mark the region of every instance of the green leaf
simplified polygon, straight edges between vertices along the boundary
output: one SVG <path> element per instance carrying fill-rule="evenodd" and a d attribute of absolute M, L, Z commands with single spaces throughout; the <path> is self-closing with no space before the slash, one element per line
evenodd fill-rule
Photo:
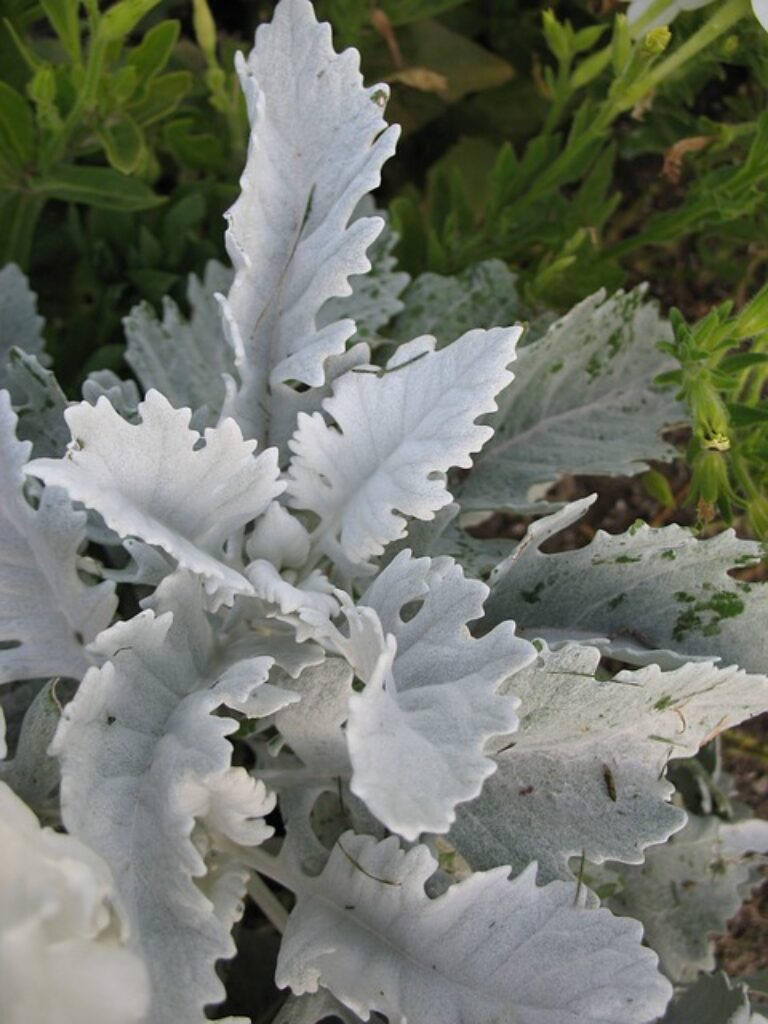
<path fill-rule="evenodd" d="M 26 100 L 6 83 L 0 80 L 0 163 L 12 177 L 34 157 L 34 115 Z"/>
<path fill-rule="evenodd" d="M 753 406 L 741 403 L 732 403 L 727 405 L 729 415 L 734 426 L 739 427 L 768 424 L 768 408 L 765 407 Z"/>
<path fill-rule="evenodd" d="M 128 112 L 142 127 L 164 118 L 172 112 L 191 89 L 193 80 L 191 72 L 186 71 L 176 71 L 155 77 L 149 84 L 143 97 L 128 107 Z"/>
<path fill-rule="evenodd" d="M 118 171 L 126 175 L 132 174 L 140 162 L 144 153 L 144 139 L 141 131 L 134 121 L 125 114 L 119 121 L 100 130 L 98 134 L 104 146 L 109 163 Z"/>
<path fill-rule="evenodd" d="M 668 479 L 661 473 L 654 469 L 650 469 L 643 477 L 643 482 L 649 494 L 667 508 L 674 508 L 676 503 Z"/>
<path fill-rule="evenodd" d="M 78 13 L 79 3 L 68 0 L 40 0 L 42 8 L 71 58 L 78 64 L 81 59 L 81 43 Z"/>
<path fill-rule="evenodd" d="M 163 139 L 166 147 L 181 167 L 197 169 L 206 172 L 226 172 L 228 163 L 219 139 L 207 132 L 201 132 L 194 119 L 189 117 L 182 117 L 166 124 L 163 129 Z"/>
<path fill-rule="evenodd" d="M 141 19 L 158 4 L 161 0 L 120 0 L 105 12 L 98 25 L 98 34 L 105 41 L 110 42 L 118 40 L 129 34 L 136 26 Z"/>
<path fill-rule="evenodd" d="M 127 63 L 135 67 L 143 81 L 147 82 L 164 69 L 170 57 L 179 35 L 180 27 L 180 22 L 176 19 L 164 21 L 148 30 L 140 44 L 128 52 L 126 59 Z"/>
<path fill-rule="evenodd" d="M 608 29 L 608 25 L 604 24 L 597 24 L 599 25 L 588 26 L 577 31 L 574 35 L 572 46 L 573 52 L 578 53 L 584 52 L 592 49 L 597 43 Z"/>
<path fill-rule="evenodd" d="M 165 202 L 165 197 L 157 195 L 144 183 L 121 174 L 113 169 L 87 166 L 62 166 L 54 173 L 36 183 L 38 194 L 47 198 L 88 205 L 101 209 L 134 212 L 153 208 Z"/>
<path fill-rule="evenodd" d="M 755 366 L 768 364 L 768 354 L 757 352 L 746 352 L 726 357 L 719 363 L 719 369 L 728 375 L 733 374 L 737 374 L 744 370 Z"/>

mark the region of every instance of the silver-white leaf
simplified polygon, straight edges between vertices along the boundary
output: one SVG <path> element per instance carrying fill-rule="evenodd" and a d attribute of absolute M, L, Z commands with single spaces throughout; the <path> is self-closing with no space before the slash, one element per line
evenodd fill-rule
<path fill-rule="evenodd" d="M 272 833 L 262 819 L 275 802 L 243 769 L 230 768 L 231 748 L 226 737 L 238 727 L 232 718 L 213 715 L 222 704 L 248 714 L 256 691 L 267 680 L 271 658 L 251 659 L 247 672 L 217 668 L 217 652 L 212 630 L 203 610 L 200 585 L 187 574 L 177 574 L 163 583 L 155 602 L 175 610 L 157 614 L 149 610 L 101 635 L 97 644 L 107 663 L 87 674 L 73 701 L 67 707 L 52 750 L 61 760 L 63 821 L 70 832 L 89 844 L 110 864 L 131 928 L 131 946 L 148 964 L 152 982 L 151 1024 L 193 1024 L 204 1019 L 203 1006 L 222 1000 L 225 991 L 214 969 L 215 960 L 235 953 L 229 930 L 241 911 L 247 873 L 234 857 L 224 869 L 226 883 L 218 876 L 215 903 L 204 894 L 207 872 L 206 855 L 219 847 L 221 836 L 230 843 L 256 845 Z"/>
<path fill-rule="evenodd" d="M 113 583 L 105 582 L 89 586 L 79 578 L 79 552 L 85 541 L 85 513 L 74 510 L 65 492 L 57 487 L 43 489 L 37 509 L 31 506 L 24 495 L 25 467 L 32 444 L 15 440 L 16 419 L 7 391 L 0 394 L 0 641 L 0 683 L 57 675 L 79 679 L 94 660 L 84 649 L 111 621 L 117 606 Z"/>
<path fill-rule="evenodd" d="M 768 663 L 768 586 L 733 579 L 728 570 L 758 563 L 763 555 L 759 544 L 738 539 L 731 529 L 705 541 L 696 538 L 689 530 L 675 525 L 656 529 L 643 524 L 617 536 L 598 531 L 587 547 L 544 555 L 538 548 L 547 536 L 566 526 L 586 510 L 585 499 L 534 525 L 520 545 L 491 578 L 491 593 L 487 605 L 489 625 L 513 617 L 522 636 L 542 638 L 552 645 L 573 640 L 600 647 L 604 652 L 637 664 L 656 661 L 667 667 L 703 658 L 719 658 L 723 665 L 739 665 L 751 672 L 763 673 Z M 548 527 L 546 535 L 535 532 Z"/>
<path fill-rule="evenodd" d="M 315 387 L 325 382 L 324 360 L 341 353 L 356 327 L 349 319 L 318 326 L 318 315 L 328 299 L 351 294 L 349 278 L 370 269 L 366 251 L 384 225 L 380 218 L 351 218 L 360 199 L 379 184 L 381 164 L 393 153 L 399 129 L 387 127 L 381 113 L 389 91 L 383 86 L 363 88 L 357 51 L 333 52 L 330 25 L 318 24 L 310 0 L 286 0 L 277 7 L 272 23 L 258 28 L 255 45 L 246 62 L 241 56 L 237 64 L 252 127 L 247 164 L 241 180 L 241 196 L 228 213 L 227 248 L 236 272 L 234 282 L 223 305 L 224 324 L 235 352 L 239 386 L 225 404 L 225 413 L 234 416 L 246 434 L 265 443 L 281 443 L 271 424 L 272 393 L 276 384 L 292 380 Z"/>
<path fill-rule="evenodd" d="M 667 367 L 670 359 L 659 352 L 655 343 L 671 338 L 670 324 L 660 318 L 656 306 L 646 301 L 644 286 L 626 294 L 621 291 L 607 301 L 603 290 L 589 297 L 551 326 L 543 337 L 519 349 L 514 390 L 509 392 L 494 419 L 496 433 L 461 490 L 460 501 L 464 508 L 494 509 L 501 508 L 538 513 L 556 507 L 542 499 L 549 487 L 565 474 L 633 475 L 648 469 L 648 460 L 671 460 L 679 453 L 660 437 L 663 429 L 684 419 L 683 409 L 668 392 L 654 390 L 651 381 Z"/>
<path fill-rule="evenodd" d="M 251 585 L 241 573 L 224 562 L 223 546 L 232 533 L 264 512 L 285 486 L 278 480 L 277 453 L 273 448 L 254 457 L 255 441 L 245 441 L 233 420 L 224 420 L 219 427 L 204 431 L 205 446 L 200 448 L 201 435 L 189 428 L 190 410 L 175 410 L 159 392 L 150 391 L 139 407 L 142 423 L 135 425 L 123 420 L 104 397 L 93 408 L 86 401 L 68 409 L 66 415 L 73 440 L 64 459 L 38 459 L 27 465 L 26 472 L 66 488 L 72 498 L 98 511 L 108 525 L 122 537 L 132 536 L 163 549 L 183 567 L 203 576 L 207 590 L 229 601 L 234 593 L 252 593 Z"/>
<path fill-rule="evenodd" d="M 602 1024 L 646 1024 L 664 1012 L 672 987 L 657 971 L 655 954 L 641 946 L 641 926 L 603 911 L 574 906 L 574 885 L 558 882 L 537 889 L 534 868 L 509 881 L 507 867 L 476 874 L 432 900 L 423 888 L 438 864 L 425 846 L 403 852 L 393 836 L 377 844 L 371 837 L 347 833 L 340 838 L 321 877 L 303 881 L 283 939 L 276 972 L 277 983 L 299 995 L 325 989 L 365 1020 L 373 1010 L 387 1015 L 390 1024 Z"/>
<path fill-rule="evenodd" d="M 608 681 L 595 679 L 601 653 L 595 648 L 568 645 L 554 653 L 544 647 L 535 664 L 515 675 L 505 686 L 521 699 L 519 730 L 497 754 L 499 769 L 486 783 L 478 800 L 461 809 L 450 838 L 473 868 L 485 868 L 503 862 L 518 870 L 537 859 L 541 880 L 574 877 L 568 862 L 583 855 L 593 863 L 611 859 L 640 865 L 646 846 L 663 842 L 685 825 L 685 812 L 668 802 L 675 788 L 663 777 L 669 759 L 690 757 L 719 730 L 768 709 L 768 679 L 732 668 L 720 669 L 709 663 L 692 663 L 665 673 L 656 666 L 621 672 Z"/>
<path fill-rule="evenodd" d="M 422 338 L 400 347 L 385 370 L 356 368 L 337 381 L 332 397 L 323 402 L 324 411 L 336 424 L 331 427 L 320 413 L 299 416 L 299 427 L 290 444 L 294 454 L 290 469 L 289 493 L 295 507 L 312 511 L 321 519 L 313 540 L 316 548 L 353 573 L 364 569 L 368 559 L 382 553 L 387 544 L 404 536 L 407 515 L 427 521 L 452 500 L 444 476 L 451 467 L 471 467 L 473 456 L 491 436 L 491 429 L 475 421 L 496 408 L 495 397 L 513 378 L 507 367 L 513 360 L 521 328 L 469 332 L 441 351 L 433 351 L 434 339 Z"/>

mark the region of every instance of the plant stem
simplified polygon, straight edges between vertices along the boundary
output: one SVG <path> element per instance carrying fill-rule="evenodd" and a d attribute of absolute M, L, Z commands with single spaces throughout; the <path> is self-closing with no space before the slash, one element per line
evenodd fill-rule
<path fill-rule="evenodd" d="M 23 270 L 27 270 L 31 253 L 34 233 L 39 218 L 45 203 L 44 199 L 27 192 L 17 191 L 8 194 L 2 206 L 4 229 L 3 237 L 0 243 L 0 265 L 12 261 L 17 263 Z"/>
<path fill-rule="evenodd" d="M 83 115 L 93 109 L 96 103 L 100 81 L 108 47 L 107 43 L 96 29 L 93 34 L 85 70 L 84 80 L 73 105 L 59 130 L 53 138 L 47 151 L 43 151 L 40 169 L 44 177 L 63 157 L 72 135 L 81 123 Z"/>
<path fill-rule="evenodd" d="M 249 894 L 270 922 L 282 935 L 287 925 L 289 914 L 283 905 L 258 874 L 251 878 L 248 889 Z"/>
<path fill-rule="evenodd" d="M 240 862 L 293 892 L 297 892 L 302 888 L 298 877 L 282 859 L 268 853 L 260 847 L 252 847 L 248 848 L 235 844 L 225 843 L 225 847 L 230 849 Z"/>
<path fill-rule="evenodd" d="M 728 0 L 722 6 L 718 6 L 707 22 L 668 57 L 652 68 L 628 89 L 624 96 L 618 97 L 614 101 L 614 107 L 617 114 L 630 109 L 646 95 L 681 68 L 686 63 L 727 31 L 735 24 L 751 11 L 750 0 Z"/>

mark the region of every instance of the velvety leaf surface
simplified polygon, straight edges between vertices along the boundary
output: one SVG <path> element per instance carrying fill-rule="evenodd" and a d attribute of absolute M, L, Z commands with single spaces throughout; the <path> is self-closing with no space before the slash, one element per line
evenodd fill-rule
<path fill-rule="evenodd" d="M 513 361 L 520 328 L 468 332 L 444 350 L 432 351 L 432 339 L 422 338 L 400 348 L 385 371 L 361 368 L 349 372 L 335 384 L 333 396 L 322 405 L 337 427 L 330 426 L 321 414 L 299 417 L 299 429 L 290 444 L 294 454 L 290 470 L 289 492 L 294 506 L 311 511 L 321 519 L 314 540 L 316 548 L 352 571 L 383 551 L 385 545 L 405 535 L 406 515 L 427 520 L 452 500 L 444 478 L 449 467 L 470 467 L 471 457 L 491 436 L 490 428 L 476 424 L 478 418 L 496 408 L 495 397 L 514 376 L 506 368 Z"/>
<path fill-rule="evenodd" d="M 687 529 L 674 525 L 656 529 L 643 525 L 616 536 L 599 531 L 585 548 L 545 555 L 540 552 L 542 520 L 491 578 L 491 594 L 487 605 L 489 625 L 513 617 L 522 636 L 543 638 L 550 644 L 573 640 L 600 646 L 601 650 L 637 663 L 658 661 L 668 666 L 694 658 L 720 657 L 722 665 L 738 664 L 749 671 L 764 672 L 768 663 L 768 586 L 741 581 L 728 574 L 731 569 L 759 563 L 762 552 L 759 544 L 738 539 L 731 529 L 707 540 L 699 540 Z M 550 517 L 546 536 L 564 527 L 586 511 L 585 501 L 571 506 L 566 519 Z"/>
<path fill-rule="evenodd" d="M 393 836 L 377 844 L 372 838 L 347 833 L 340 838 L 321 877 L 305 881 L 286 929 L 277 967 L 276 981 L 299 995 L 326 988 L 364 1020 L 373 1010 L 386 1014 L 391 1024 L 598 1024 L 645 1024 L 663 1013 L 672 989 L 656 970 L 656 956 L 640 945 L 640 926 L 602 911 L 574 907 L 574 885 L 556 882 L 537 889 L 533 868 L 509 881 L 507 867 L 476 874 L 436 899 L 428 899 L 423 887 L 438 865 L 424 845 L 404 853 Z"/>
<path fill-rule="evenodd" d="M 350 220 L 360 199 L 379 184 L 381 164 L 393 153 L 399 129 L 387 127 L 381 113 L 389 92 L 384 85 L 364 89 L 356 50 L 334 53 L 329 25 L 317 23 L 310 0 L 283 0 L 270 24 L 259 26 L 251 55 L 237 64 L 252 126 L 247 164 L 241 182 L 241 195 L 228 214 L 227 248 L 237 274 L 223 307 L 225 323 L 235 351 L 239 387 L 224 411 L 238 420 L 246 435 L 267 443 L 281 443 L 271 424 L 272 390 L 277 383 L 291 380 L 315 387 L 325 382 L 324 359 L 342 353 L 355 325 L 349 320 L 318 326 L 317 316 L 328 299 L 350 294 L 349 278 L 370 269 L 366 251 L 384 224 L 378 217 Z"/>
<path fill-rule="evenodd" d="M 209 870 L 206 858 L 213 855 L 223 839 L 254 846 L 272 833 L 261 819 L 274 806 L 263 785 L 251 779 L 243 769 L 230 768 L 231 748 L 226 737 L 238 727 L 232 718 L 213 715 L 222 704 L 249 714 L 254 693 L 267 677 L 272 659 L 258 658 L 225 672 L 219 662 L 212 632 L 202 608 L 200 588 L 194 578 L 178 573 L 160 587 L 160 605 L 174 609 L 157 614 L 150 609 L 102 634 L 98 648 L 109 661 L 86 676 L 74 700 L 67 707 L 53 747 L 62 764 L 62 809 L 66 828 L 97 851 L 111 867 L 131 928 L 131 946 L 146 961 L 152 980 L 151 1024 L 191 1024 L 204 1019 L 203 1006 L 220 1001 L 225 993 L 213 967 L 218 958 L 232 956 L 235 950 L 229 931 L 240 913 L 247 874 L 235 857 L 218 859 L 216 884 L 206 896 L 204 889 Z"/>
<path fill-rule="evenodd" d="M 711 937 L 726 932 L 726 923 L 738 910 L 748 890 L 751 871 L 749 862 L 739 857 L 726 855 L 724 844 L 726 825 L 715 817 L 690 816 L 687 826 L 665 844 L 647 849 L 645 863 L 636 866 L 607 865 L 620 879 L 619 891 L 606 902 L 615 913 L 636 918 L 642 923 L 646 941 L 659 956 L 662 970 L 676 984 L 694 982 L 700 973 L 715 969 L 714 944 Z"/>
<path fill-rule="evenodd" d="M 112 583 L 85 584 L 78 575 L 79 561 L 78 553 L 85 540 L 85 513 L 74 510 L 65 492 L 56 487 L 44 488 L 37 509 L 31 506 L 24 495 L 25 467 L 32 444 L 15 440 L 16 418 L 7 392 L 0 392 L 0 641 L 0 683 L 56 675 L 79 679 L 93 661 L 83 648 L 111 623 L 117 604 Z"/>
<path fill-rule="evenodd" d="M 479 640 L 472 637 L 466 624 L 481 617 L 487 589 L 481 582 L 466 579 L 459 565 L 448 558 L 414 559 L 404 551 L 381 572 L 359 603 L 373 609 L 390 644 L 368 664 L 355 666 L 367 684 L 364 692 L 351 696 L 346 734 L 352 763 L 351 789 L 386 826 L 411 841 L 423 832 L 446 832 L 455 817 L 457 804 L 477 796 L 486 778 L 494 771 L 494 763 L 484 752 L 489 737 L 512 731 L 517 727 L 516 698 L 496 693 L 501 683 L 529 663 L 535 655 L 533 647 L 515 636 L 513 626 L 507 622 Z"/>
<path fill-rule="evenodd" d="M 543 512 L 554 506 L 542 500 L 546 490 L 564 474 L 633 475 L 647 469 L 649 460 L 671 460 L 678 452 L 660 437 L 664 427 L 684 419 L 683 409 L 668 392 L 656 392 L 651 386 L 654 377 L 668 367 L 669 359 L 658 351 L 656 343 L 671 338 L 670 324 L 660 318 L 656 306 L 646 301 L 644 287 L 627 294 L 620 292 L 608 300 L 602 291 L 585 300 L 551 326 L 543 337 L 519 349 L 514 389 L 503 400 L 494 422 L 497 434 L 479 458 L 460 494 L 461 505 L 471 508 Z"/>
<path fill-rule="evenodd" d="M 45 321 L 37 312 L 37 298 L 30 288 L 28 279 L 16 264 L 8 264 L 0 270 L 0 386 L 8 387 L 5 377 L 6 365 L 11 348 L 16 347 L 31 355 L 36 356 L 41 363 L 47 363 L 47 358 L 44 353 L 44 339 L 42 331 Z"/>
<path fill-rule="evenodd" d="M 204 431 L 205 447 L 197 447 L 202 436 L 189 428 L 190 410 L 175 410 L 159 392 L 151 391 L 139 407 L 142 423 L 134 425 L 123 420 L 104 397 L 93 407 L 84 402 L 67 410 L 66 417 L 74 440 L 62 460 L 38 459 L 27 465 L 27 472 L 67 488 L 72 498 L 99 512 L 109 526 L 122 537 L 131 536 L 162 548 L 184 567 L 203 576 L 210 592 L 219 591 L 224 599 L 235 593 L 252 593 L 252 588 L 243 575 L 223 562 L 223 544 L 232 532 L 263 512 L 285 486 L 279 482 L 275 449 L 269 450 L 254 458 L 255 441 L 245 441 L 233 420 L 224 420 L 219 427 Z"/>
<path fill-rule="evenodd" d="M 693 663 L 665 673 L 656 666 L 619 673 L 613 680 L 595 680 L 601 653 L 594 648 L 569 645 L 554 653 L 544 648 L 533 665 L 516 674 L 505 686 L 520 698 L 520 728 L 497 753 L 498 771 L 487 781 L 478 800 L 461 809 L 450 838 L 473 868 L 484 868 L 503 862 L 518 870 L 537 859 L 541 880 L 574 877 L 568 861 L 583 854 L 594 863 L 612 859 L 639 865 L 647 845 L 662 842 L 685 825 L 685 812 L 668 803 L 674 788 L 663 776 L 670 758 L 690 757 L 716 732 L 768 708 L 768 679 L 732 668 L 721 670 L 708 663 Z"/>
<path fill-rule="evenodd" d="M 219 306 L 214 293 L 227 291 L 232 277 L 231 270 L 211 260 L 207 265 L 202 281 L 191 274 L 187 289 L 187 297 L 191 311 L 188 320 L 172 299 L 164 300 L 162 320 L 158 320 L 153 307 L 146 303 L 135 307 L 124 321 L 127 344 L 125 359 L 134 371 L 145 390 L 157 389 L 175 406 L 196 410 L 206 406 L 210 420 L 215 422 L 224 401 L 225 393 L 224 375 L 234 372 L 234 353 L 225 339 Z"/>
<path fill-rule="evenodd" d="M 393 252 L 399 240 L 386 221 L 385 226 L 367 251 L 372 266 L 368 273 L 351 277 L 349 281 L 353 292 L 346 297 L 330 299 L 318 314 L 318 325 L 322 327 L 343 319 L 351 319 L 357 325 L 353 341 L 363 341 L 373 346 L 384 340 L 379 335 L 380 330 L 403 310 L 401 295 L 411 279 L 408 274 L 397 270 L 397 260 Z M 372 204 L 362 201 L 362 215 L 384 216 Z M 409 339 L 417 334 L 432 332 L 416 331 L 409 335 Z"/>
<path fill-rule="evenodd" d="M 472 265 L 454 277 L 430 273 L 421 274 L 409 285 L 402 297 L 405 308 L 396 320 L 391 333 L 403 341 L 425 334 L 435 335 L 439 346 L 447 344 L 466 331 L 478 328 L 508 327 L 526 318 L 516 287 L 516 278 L 501 260 L 489 260 Z"/>
<path fill-rule="evenodd" d="M 126 949 L 112 881 L 107 865 L 79 840 L 40 826 L 35 816 L 4 782 L 0 782 L 0 1007 L 0 1017 L 5 1024 L 27 1024 L 54 1020 L 89 1024 L 144 1024 L 149 1004 L 148 974 L 138 957 Z"/>

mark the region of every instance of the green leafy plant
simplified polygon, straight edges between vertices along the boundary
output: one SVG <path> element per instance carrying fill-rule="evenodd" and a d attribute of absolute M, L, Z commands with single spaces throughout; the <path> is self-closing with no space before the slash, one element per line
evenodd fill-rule
<path fill-rule="evenodd" d="M 696 324 L 689 326 L 679 312 L 673 312 L 674 341 L 663 343 L 663 348 L 676 358 L 681 367 L 664 375 L 662 380 L 676 385 L 690 412 L 693 429 L 687 457 L 692 469 L 691 499 L 696 501 L 700 521 L 707 523 L 718 513 L 726 522 L 732 521 L 734 504 L 744 515 L 751 530 L 759 537 L 768 538 L 768 410 L 764 404 L 768 382 L 768 286 L 766 286 L 737 314 L 731 302 L 715 308 Z"/>

